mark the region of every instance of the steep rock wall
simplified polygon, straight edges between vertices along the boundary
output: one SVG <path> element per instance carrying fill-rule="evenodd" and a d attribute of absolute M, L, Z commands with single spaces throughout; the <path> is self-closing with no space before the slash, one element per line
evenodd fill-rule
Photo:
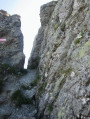
<path fill-rule="evenodd" d="M 21 26 L 20 17 L 19 15 L 14 15 L 10 16 L 6 11 L 2 10 L 0 10 L 0 63 L 3 64 L 7 64 L 18 67 L 19 68 L 23 68 L 24 64 L 25 57 L 23 53 L 23 37 L 22 33 L 20 29 Z M 3 39 L 5 39 L 7 40 L 2 43 L 1 40 Z"/>
<path fill-rule="evenodd" d="M 2 10 L 0 10 L 0 119 L 37 119 L 35 118 L 37 111 L 37 110 L 35 106 L 35 101 L 31 99 L 34 97 L 35 89 L 32 89 L 30 85 L 30 83 L 36 79 L 36 70 L 32 71 L 27 71 L 26 69 L 22 69 L 24 68 L 24 60 L 25 58 L 23 52 L 23 36 L 21 31 L 20 28 L 21 27 L 20 16 L 16 15 L 14 15 L 10 16 L 6 11 Z"/>
<path fill-rule="evenodd" d="M 32 71 L 26 69 L 22 69 L 24 68 L 24 63 L 25 57 L 23 53 L 23 37 L 22 33 L 20 29 L 21 25 L 20 16 L 18 15 L 14 15 L 10 16 L 6 11 L 2 10 L 0 10 L 0 119 L 36 119 L 37 110 L 35 104 L 34 95 L 36 91 L 36 90 L 34 87 L 32 90 L 31 84 L 36 78 L 37 72 L 36 70 Z"/>
<path fill-rule="evenodd" d="M 47 11 L 43 12 L 44 10 L 42 9 L 48 10 L 46 6 L 53 4 L 53 2 L 52 2 L 41 7 L 41 14 L 40 12 L 41 20 L 41 28 L 43 28 L 42 33 L 39 29 L 39 32 L 36 39 L 34 40 L 38 39 L 36 44 L 34 44 L 33 51 L 31 55 L 31 58 L 35 56 L 34 54 L 38 54 L 39 58 L 38 65 L 36 68 L 38 67 L 39 74 L 41 78 L 38 82 L 37 87 L 37 92 L 35 98 L 37 99 L 38 115 L 39 119 L 75 119 L 89 119 L 90 117 L 90 1 L 88 0 L 60 0 L 56 3 L 55 1 L 55 4 L 51 13 Z M 38 49 L 36 50 L 38 42 L 39 42 L 39 51 Z M 30 61 L 29 60 L 29 66 L 33 64 Z M 36 61 L 32 59 L 32 62 Z M 48 17 L 48 13 L 50 13 L 49 15 Z"/>
<path fill-rule="evenodd" d="M 30 59 L 29 57 L 28 68 L 29 68 L 33 69 L 38 67 L 39 61 L 40 61 L 40 57 L 39 53 L 41 48 L 41 44 L 43 40 L 44 35 L 44 31 L 45 27 L 49 21 L 50 16 L 52 13 L 54 9 L 57 2 L 50 2 L 50 3 L 43 5 L 40 10 L 41 22 L 42 25 L 38 32 L 38 34 L 35 39 L 34 42 L 33 48 L 31 54 Z"/>

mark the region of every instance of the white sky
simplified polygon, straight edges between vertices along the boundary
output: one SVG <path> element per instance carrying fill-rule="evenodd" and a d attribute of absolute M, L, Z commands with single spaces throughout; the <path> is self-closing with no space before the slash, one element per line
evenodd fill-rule
<path fill-rule="evenodd" d="M 22 23 L 21 27 L 24 37 L 24 52 L 26 57 L 26 61 L 25 66 L 26 67 L 28 60 L 29 56 L 30 58 L 30 53 L 32 48 L 34 39 L 37 34 L 38 30 L 40 26 L 40 18 L 39 14 L 40 10 L 40 6 L 50 1 L 53 1 L 51 0 L 20 0 L 18 4 L 15 8 L 13 12 L 14 13 L 16 13 L 20 15 L 21 17 L 21 23 Z"/>
<path fill-rule="evenodd" d="M 5 9 L 0 5 L 1 9 L 3 9 L 6 10 L 7 12 L 11 14 L 19 14 L 21 16 L 21 29 L 24 36 L 24 53 L 26 57 L 26 64 L 27 64 L 27 61 L 30 55 L 30 52 L 31 52 L 32 46 L 33 45 L 33 42 L 36 35 L 37 35 L 37 33 L 40 26 L 40 17 L 39 17 L 40 6 L 46 3 L 52 1 L 52 0 L 7 0 L 7 3 L 5 2 L 6 0 L 0 0 L 2 5 L 3 4 L 5 6 Z M 4 3 L 6 3 L 5 5 Z M 6 9 L 6 8 L 8 8 Z M 26 65 L 25 66 L 26 67 Z M 11 2 L 10 1 L 11 1 Z"/>

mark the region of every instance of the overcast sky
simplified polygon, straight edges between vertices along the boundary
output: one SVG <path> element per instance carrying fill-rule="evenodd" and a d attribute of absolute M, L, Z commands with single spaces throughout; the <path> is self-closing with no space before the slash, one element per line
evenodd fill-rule
<path fill-rule="evenodd" d="M 21 29 L 24 36 L 24 51 L 26 58 L 26 63 L 28 59 L 29 58 L 33 43 L 34 39 L 37 34 L 38 30 L 40 26 L 40 18 L 39 16 L 40 6 L 50 1 L 53 1 L 51 0 L 0 0 L 0 9 L 6 10 L 8 13 L 12 15 L 13 14 L 19 14 L 21 17 Z"/>

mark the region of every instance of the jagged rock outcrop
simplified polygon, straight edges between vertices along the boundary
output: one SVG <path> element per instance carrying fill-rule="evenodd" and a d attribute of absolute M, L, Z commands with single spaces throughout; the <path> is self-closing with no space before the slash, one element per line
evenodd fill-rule
<path fill-rule="evenodd" d="M 6 39 L 6 42 L 0 44 L 0 64 L 1 62 L 0 69 L 0 119 L 59 119 L 90 119 L 90 0 L 60 0 L 58 1 L 51 2 L 42 6 L 40 11 L 41 21 L 41 27 L 38 32 L 38 34 L 35 39 L 33 48 L 29 62 L 28 68 L 35 69 L 33 70 L 22 70 L 24 61 L 23 49 L 22 34 L 20 30 L 20 20 L 18 15 L 11 16 L 6 12 L 2 10 L 0 12 L 0 20 L 1 18 L 0 27 L 0 38 Z"/>
<path fill-rule="evenodd" d="M 34 64 L 31 63 L 36 61 L 37 60 L 32 58 L 35 56 L 35 57 L 39 56 L 39 59 L 38 64 L 36 68 L 38 68 L 40 77 L 42 77 L 38 80 L 37 87 L 37 92 L 35 96 L 37 102 L 38 112 L 38 119 L 90 119 L 90 1 L 88 0 L 60 0 L 56 3 L 52 2 L 41 7 L 41 27 L 37 36 L 34 43 L 33 51 L 31 55 L 32 62 L 30 59 L 29 63 L 29 67 Z M 51 12 L 49 6 L 49 4 L 51 8 Z"/>
<path fill-rule="evenodd" d="M 51 2 L 42 6 L 41 7 L 40 11 L 41 21 L 42 27 L 39 29 L 38 34 L 35 39 L 34 41 L 34 45 L 32 50 L 30 58 L 29 57 L 28 68 L 29 68 L 33 69 L 38 67 L 38 66 L 40 59 L 40 55 L 39 54 L 41 46 L 42 40 L 44 36 L 44 31 L 45 27 L 43 26 L 46 26 L 49 22 L 50 16 L 52 13 L 54 9 L 57 2 Z"/>
<path fill-rule="evenodd" d="M 24 67 L 24 63 L 25 57 L 23 53 L 23 37 L 22 33 L 20 29 L 21 26 L 20 17 L 19 15 L 12 15 L 12 16 L 7 13 L 6 11 L 2 10 L 0 10 L 0 59 L 0 63 L 5 64 L 7 64 L 18 67 L 18 68 L 22 68 Z M 4 40 L 3 43 L 1 41 Z"/>
<path fill-rule="evenodd" d="M 37 71 L 35 70 L 30 71 L 30 70 L 23 69 L 24 67 L 24 63 L 25 57 L 23 53 L 23 36 L 21 31 L 20 28 L 21 27 L 20 16 L 16 15 L 14 15 L 10 16 L 6 11 L 2 10 L 0 10 L 0 119 L 36 119 L 37 109 L 36 110 L 35 100 L 34 96 L 36 91 L 36 88 L 32 88 L 31 84 L 33 83 L 37 76 Z"/>

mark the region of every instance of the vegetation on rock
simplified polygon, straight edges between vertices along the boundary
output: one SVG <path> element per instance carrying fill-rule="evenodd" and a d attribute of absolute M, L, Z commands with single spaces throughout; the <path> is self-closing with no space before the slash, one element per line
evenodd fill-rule
<path fill-rule="evenodd" d="M 8 74 L 10 74 L 18 76 L 22 76 L 26 74 L 27 72 L 27 70 L 25 69 L 19 69 L 14 66 L 10 66 L 9 64 L 0 64 L 0 77 L 4 76 Z"/>
<path fill-rule="evenodd" d="M 39 96 L 40 96 L 44 93 L 47 83 L 45 82 L 42 84 L 41 85 L 38 90 Z"/>
<path fill-rule="evenodd" d="M 30 98 L 26 98 L 23 94 L 21 90 L 16 90 L 12 95 L 11 100 L 17 105 L 15 106 L 21 107 L 23 103 L 24 104 L 32 104 L 32 100 Z"/>
<path fill-rule="evenodd" d="M 0 79 L 0 93 L 2 91 L 3 85 L 3 79 Z"/>
<path fill-rule="evenodd" d="M 53 110 L 53 104 L 49 104 L 48 109 L 49 112 L 52 112 Z"/>

